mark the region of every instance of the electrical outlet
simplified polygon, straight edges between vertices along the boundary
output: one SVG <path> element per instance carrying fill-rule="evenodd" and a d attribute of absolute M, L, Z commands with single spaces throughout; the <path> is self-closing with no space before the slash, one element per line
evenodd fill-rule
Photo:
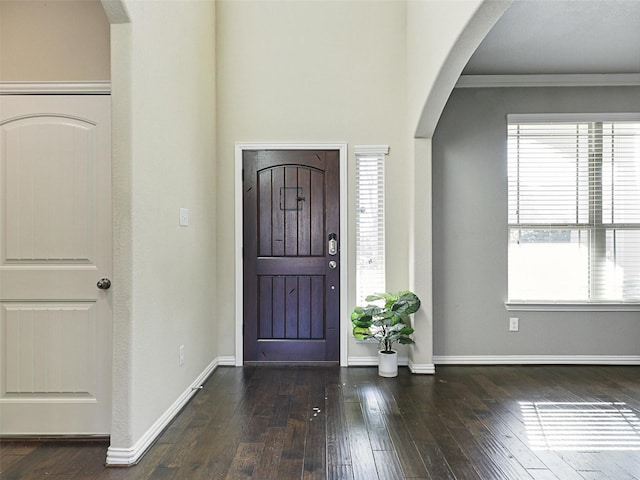
<path fill-rule="evenodd" d="M 184 364 L 184 345 L 181 345 L 179 348 L 179 366 L 183 366 Z"/>
<path fill-rule="evenodd" d="M 519 330 L 519 319 L 516 317 L 510 317 L 509 320 L 509 331 L 516 332 Z"/>

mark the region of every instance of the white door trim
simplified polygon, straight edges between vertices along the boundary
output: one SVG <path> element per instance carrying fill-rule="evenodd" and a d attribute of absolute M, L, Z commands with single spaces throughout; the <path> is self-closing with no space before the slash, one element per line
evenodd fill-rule
<path fill-rule="evenodd" d="M 36 95 L 59 94 L 76 95 L 74 94 L 109 95 L 111 92 L 111 83 L 106 81 L 68 82 L 59 82 L 55 81 L 47 82 L 20 82 L 4 81 L 0 83 L 0 95 Z"/>
<path fill-rule="evenodd" d="M 347 143 L 242 143 L 235 143 L 235 293 L 235 300 L 236 304 L 235 313 L 236 322 L 235 329 L 235 366 L 243 366 L 243 237 L 242 159 L 244 150 L 339 150 L 340 176 L 340 202 L 341 262 L 342 266 L 340 270 L 340 366 L 347 366 L 347 354 L 348 340 L 347 321 L 349 317 L 347 298 L 347 287 L 349 262 L 348 257 L 347 192 Z"/>

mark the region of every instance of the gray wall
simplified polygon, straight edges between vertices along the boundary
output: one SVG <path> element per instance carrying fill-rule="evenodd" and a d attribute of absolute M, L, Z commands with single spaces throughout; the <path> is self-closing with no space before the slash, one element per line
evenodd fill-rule
<path fill-rule="evenodd" d="M 640 112 L 640 87 L 563 88 L 506 88 L 456 89 L 450 98 L 433 137 L 434 251 L 434 356 L 567 355 L 640 356 L 640 312 L 507 312 L 504 305 L 507 295 L 507 182 L 506 159 L 506 115 L 513 113 Z M 520 317 L 520 332 L 508 332 L 508 317 Z"/>

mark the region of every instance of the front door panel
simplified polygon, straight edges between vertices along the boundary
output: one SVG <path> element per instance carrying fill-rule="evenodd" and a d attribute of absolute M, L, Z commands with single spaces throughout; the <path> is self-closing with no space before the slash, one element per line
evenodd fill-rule
<path fill-rule="evenodd" d="M 338 244 L 340 236 L 339 227 L 339 151 L 315 151 L 272 150 L 268 151 L 245 151 L 243 158 L 244 183 L 244 362 L 338 362 L 339 356 L 339 285 L 340 253 L 328 251 L 330 236 Z"/>

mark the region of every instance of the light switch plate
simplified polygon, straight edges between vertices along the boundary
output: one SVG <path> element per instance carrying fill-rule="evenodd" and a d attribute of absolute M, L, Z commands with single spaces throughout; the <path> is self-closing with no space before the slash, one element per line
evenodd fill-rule
<path fill-rule="evenodd" d="M 179 225 L 182 226 L 188 226 L 189 224 L 189 213 L 188 208 L 180 208 L 179 213 Z"/>

